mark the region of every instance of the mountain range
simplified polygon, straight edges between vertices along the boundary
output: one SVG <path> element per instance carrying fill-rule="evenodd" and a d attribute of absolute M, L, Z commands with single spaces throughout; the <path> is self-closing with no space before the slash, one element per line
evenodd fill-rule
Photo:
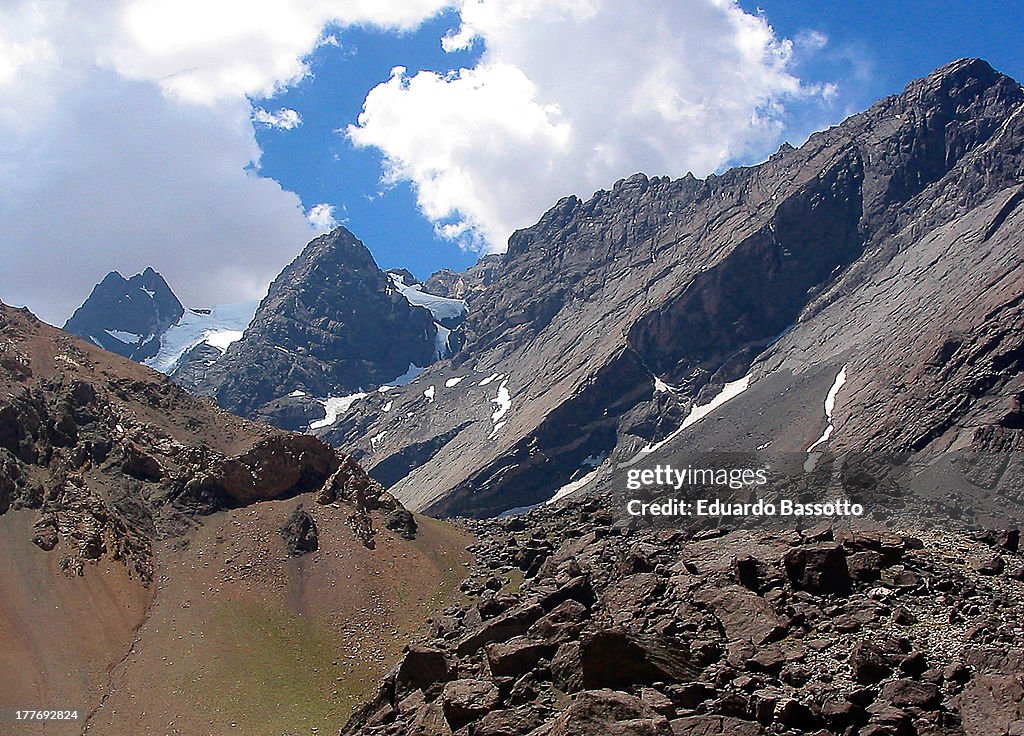
<path fill-rule="evenodd" d="M 489 516 L 546 501 L 587 477 L 590 490 L 607 491 L 622 466 L 641 457 L 650 463 L 684 449 L 758 451 L 803 454 L 825 435 L 816 449 L 922 453 L 1019 447 L 1022 302 L 1024 260 L 1021 256 L 1024 98 L 1020 85 L 979 60 L 952 63 L 835 127 L 813 135 L 800 149 L 785 147 L 762 164 L 703 179 L 632 176 L 584 201 L 568 196 L 533 225 L 513 235 L 494 281 L 476 297 L 465 325 L 465 347 L 450 360 L 436 364 L 407 386 L 359 401 L 321 436 L 352 452 L 405 503 L 429 513 Z"/>
<path fill-rule="evenodd" d="M 409 273 L 383 274 L 365 247 L 344 227 L 317 239 L 276 279 L 243 336 L 221 351 L 199 344 L 192 359 L 174 370 L 182 385 L 236 413 L 291 429 L 308 429 L 357 458 L 405 504 L 432 514 L 490 516 L 540 503 L 584 487 L 605 493 L 624 464 L 690 450 L 766 451 L 787 454 L 857 450 L 934 455 L 949 451 L 1018 447 L 1021 397 L 1021 310 L 1022 92 L 1019 84 L 979 60 L 959 60 L 811 139 L 799 149 L 785 146 L 763 163 L 703 179 L 632 176 L 584 201 L 567 196 L 531 227 L 512 235 L 506 255 L 489 256 L 464 274 L 441 271 L 419 286 Z M 116 319 L 107 278 L 90 300 L 103 300 L 94 321 L 83 321 L 89 302 L 66 325 L 87 340 L 131 327 L 146 337 L 124 354 L 147 356 L 167 308 L 154 306 L 143 327 Z"/>
<path fill-rule="evenodd" d="M 1024 88 L 979 59 L 961 59 L 767 161 L 704 178 L 630 176 L 585 200 L 569 196 L 509 240 L 507 253 L 418 282 L 407 270 L 382 271 L 356 236 L 343 227 L 314 239 L 270 286 L 261 303 L 185 308 L 158 272 L 107 276 L 61 330 L 0 304 L 0 705 L 74 702 L 82 720 L 29 733 L 323 733 L 461 736 L 844 734 L 848 736 L 1009 736 L 1024 723 L 1020 636 L 1024 573 L 1019 534 L 1024 426 Z M 627 476 L 670 463 L 678 469 L 709 463 L 766 472 L 770 490 L 802 499 L 864 502 L 869 512 L 855 521 L 797 519 L 765 528 L 733 518 L 687 522 L 631 517 L 623 502 Z M 637 502 L 666 498 L 641 488 Z"/>
<path fill-rule="evenodd" d="M 398 657 L 404 640 L 420 632 L 423 620 L 454 591 L 453 567 L 465 560 L 466 535 L 425 518 L 419 524 L 353 461 L 312 436 L 285 432 L 236 417 L 186 392 L 160 374 L 37 321 L 29 312 L 0 305 L 0 392 L 6 397 L 0 407 L 0 705 L 7 709 L 49 703 L 78 711 L 74 722 L 27 724 L 16 733 L 227 733 L 236 728 L 248 733 L 279 733 L 297 723 L 320 729 L 342 722 Z M 397 566 L 411 579 L 400 589 L 389 582 Z"/>

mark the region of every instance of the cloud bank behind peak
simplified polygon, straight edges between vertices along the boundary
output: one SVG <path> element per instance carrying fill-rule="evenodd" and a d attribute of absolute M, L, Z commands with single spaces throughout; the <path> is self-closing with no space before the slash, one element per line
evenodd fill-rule
<path fill-rule="evenodd" d="M 477 66 L 448 74 L 395 68 L 390 79 L 371 90 L 357 123 L 346 131 L 354 145 L 377 147 L 384 155 L 386 181 L 411 181 L 421 209 L 441 235 L 460 239 L 467 247 L 501 253 L 512 230 L 532 224 L 554 201 L 571 192 L 585 195 L 637 170 L 653 175 L 707 174 L 739 159 L 768 152 L 777 143 L 783 127 L 786 101 L 832 92 L 803 85 L 792 72 L 793 43 L 777 36 L 764 17 L 748 14 L 735 3 L 722 0 L 652 0 L 640 4 L 606 0 L 468 0 L 461 6 L 461 27 L 443 39 L 446 50 L 481 44 L 484 50 Z"/>

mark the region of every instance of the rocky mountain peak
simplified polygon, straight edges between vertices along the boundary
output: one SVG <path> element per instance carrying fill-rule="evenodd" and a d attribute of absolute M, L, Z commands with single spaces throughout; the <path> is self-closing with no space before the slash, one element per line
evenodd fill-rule
<path fill-rule="evenodd" d="M 309 243 L 292 263 L 284 269 L 271 286 L 268 299 L 287 290 L 289 285 L 304 284 L 310 286 L 323 281 L 340 277 L 346 279 L 350 285 L 374 289 L 386 285 L 386 275 L 378 267 L 366 246 L 345 227 L 339 227 L 329 233 L 319 236 Z"/>
<path fill-rule="evenodd" d="M 491 254 L 482 257 L 479 261 L 464 272 L 459 272 L 444 268 L 431 275 L 423 285 L 423 290 L 429 293 L 448 298 L 472 301 L 497 279 L 500 273 L 503 255 Z"/>
<path fill-rule="evenodd" d="M 917 88 L 947 91 L 954 88 L 964 89 L 973 84 L 979 84 L 986 87 L 1007 82 L 1015 82 L 1011 78 L 997 71 L 985 60 L 978 58 L 961 58 L 941 66 L 925 77 L 910 83 L 907 88 L 908 91 Z"/>
<path fill-rule="evenodd" d="M 148 266 L 143 272 L 126 279 L 116 271 L 110 272 L 93 290 L 89 297 L 65 324 L 64 329 L 109 351 L 139 361 L 152 357 L 159 350 L 159 336 L 184 314 L 184 308 L 161 275 Z"/>
<path fill-rule="evenodd" d="M 432 315 L 426 308 L 411 305 L 376 263 L 368 249 L 348 229 L 341 227 L 310 242 L 299 256 L 275 279 L 243 338 L 231 345 L 223 357 L 212 366 L 197 390 L 216 399 L 221 406 L 241 415 L 259 417 L 289 428 L 301 428 L 324 416 L 324 400 L 370 389 L 408 373 L 411 366 L 423 367 L 437 359 L 437 328 Z"/>

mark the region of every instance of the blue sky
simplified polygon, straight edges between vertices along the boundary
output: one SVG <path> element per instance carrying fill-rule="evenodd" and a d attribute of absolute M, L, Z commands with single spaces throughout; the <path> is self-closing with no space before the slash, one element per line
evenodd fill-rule
<path fill-rule="evenodd" d="M 295 109 L 302 115 L 303 124 L 289 131 L 257 125 L 257 138 L 263 152 L 260 172 L 279 181 L 287 189 L 299 193 L 307 208 L 322 202 L 336 206 L 336 220 L 348 227 L 369 247 L 382 268 L 405 267 L 423 279 L 441 267 L 463 270 L 476 262 L 479 254 L 463 249 L 453 241 L 435 236 L 433 225 L 418 213 L 414 192 L 408 182 L 381 185 L 381 155 L 373 150 L 355 148 L 339 131 L 357 120 L 367 92 L 388 78 L 393 67 L 447 71 L 474 64 L 480 51 L 447 53 L 441 47 L 440 38 L 459 23 L 451 12 L 426 23 L 418 32 L 401 34 L 363 28 L 333 29 L 340 46 L 324 45 L 310 57 L 311 76 L 272 98 L 258 102 L 266 107 Z"/>
<path fill-rule="evenodd" d="M 1024 79 L 1024 52 L 1021 48 L 1018 32 L 1024 22 L 1024 8 L 1015 0 L 997 0 L 983 4 L 933 0 L 906 2 L 845 2 L 805 0 L 765 0 L 759 3 L 743 2 L 743 6 L 754 13 L 760 8 L 780 34 L 793 38 L 806 28 L 820 31 L 828 37 L 828 45 L 808 63 L 798 67 L 800 75 L 813 80 L 839 80 L 844 101 L 855 110 L 865 108 L 881 97 L 897 93 L 912 79 L 919 77 L 952 60 L 964 57 L 984 57 L 994 68 L 1019 80 Z"/>
<path fill-rule="evenodd" d="M 978 55 L 1009 75 L 1024 80 L 1020 2 L 893 2 L 660 0 L 631 3 L 597 0 L 102 0 L 88 4 L 67 0 L 8 0 L 0 5 L 0 246 L 0 298 L 60 324 L 109 270 L 132 274 L 151 266 L 162 272 L 185 303 L 198 306 L 255 299 L 307 241 L 336 221 L 346 225 L 369 246 L 382 267 L 407 267 L 422 278 L 441 267 L 465 269 L 484 252 L 500 252 L 513 229 L 528 226 L 565 194 L 585 197 L 633 173 L 703 176 L 731 165 L 756 163 L 786 141 L 794 144 L 955 58 Z"/>

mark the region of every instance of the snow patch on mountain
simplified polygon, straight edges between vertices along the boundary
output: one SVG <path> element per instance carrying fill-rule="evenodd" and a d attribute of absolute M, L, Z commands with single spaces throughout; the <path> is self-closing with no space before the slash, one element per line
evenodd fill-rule
<path fill-rule="evenodd" d="M 620 467 L 627 467 L 633 464 L 645 456 L 658 450 L 685 430 L 702 420 L 724 404 L 743 393 L 750 386 L 753 376 L 749 373 L 736 381 L 726 383 L 720 391 L 706 404 L 693 407 L 679 428 L 674 431 L 659 442 L 645 445 L 635 456 L 620 465 Z"/>
<path fill-rule="evenodd" d="M 309 425 L 309 430 L 315 430 L 330 426 L 336 423 L 339 417 L 343 414 L 357 401 L 366 397 L 369 394 L 359 392 L 345 396 L 339 397 L 331 397 L 321 400 L 324 406 L 326 414 L 324 418 L 314 422 Z"/>
<path fill-rule="evenodd" d="M 607 460 L 608 456 L 605 452 L 597 455 L 590 455 L 582 461 L 580 468 L 591 468 L 591 470 L 580 477 L 573 480 L 559 488 L 545 503 L 551 504 L 568 496 L 576 493 L 597 478 L 601 465 Z"/>
<path fill-rule="evenodd" d="M 232 342 L 240 339 L 252 320 L 259 302 L 252 301 L 235 304 L 218 305 L 208 309 L 187 309 L 180 319 L 160 336 L 160 347 L 157 354 L 143 363 L 163 373 L 172 373 L 184 355 L 197 345 L 206 343 L 224 352 Z"/>
<path fill-rule="evenodd" d="M 393 272 L 388 274 L 393 284 L 412 305 L 423 307 L 429 310 L 437 321 L 457 321 L 464 317 L 468 310 L 466 301 L 438 296 L 424 292 L 419 284 L 407 285 L 401 275 Z"/>
<path fill-rule="evenodd" d="M 724 385 L 721 391 L 707 404 L 695 407 L 690 412 L 676 434 L 695 424 L 732 399 L 744 392 L 750 385 L 753 376 L 748 374 L 742 378 Z"/>
<path fill-rule="evenodd" d="M 507 386 L 507 379 L 500 384 L 497 396 L 489 401 L 498 405 L 491 417 L 493 423 L 499 423 L 511 407 L 511 396 Z"/>
<path fill-rule="evenodd" d="M 833 415 L 838 394 L 847 379 L 847 366 L 844 366 L 836 377 L 825 398 L 824 407 L 827 425 L 821 436 L 807 448 L 808 458 L 805 462 L 804 467 L 805 472 L 812 472 L 816 466 L 820 453 L 814 452 L 815 448 L 827 442 L 831 437 L 834 431 Z"/>
<path fill-rule="evenodd" d="M 599 472 L 599 467 L 594 469 L 577 479 L 559 488 L 551 498 L 545 502 L 549 504 L 554 503 L 579 491 L 595 479 Z"/>
<path fill-rule="evenodd" d="M 450 346 L 449 341 L 451 330 L 438 322 L 434 322 L 435 326 L 437 330 L 435 340 L 435 348 L 438 361 L 450 357 L 453 351 Z"/>
<path fill-rule="evenodd" d="M 230 344 L 242 338 L 244 331 L 240 330 L 221 330 L 207 335 L 205 341 L 208 344 L 224 352 Z"/>
<path fill-rule="evenodd" d="M 392 387 L 405 386 L 413 381 L 422 373 L 424 369 L 411 363 L 406 373 L 390 381 L 388 385 Z"/>
<path fill-rule="evenodd" d="M 141 344 L 145 342 L 140 335 L 129 332 L 108 329 L 104 331 L 110 336 L 127 345 L 132 345 Z"/>

